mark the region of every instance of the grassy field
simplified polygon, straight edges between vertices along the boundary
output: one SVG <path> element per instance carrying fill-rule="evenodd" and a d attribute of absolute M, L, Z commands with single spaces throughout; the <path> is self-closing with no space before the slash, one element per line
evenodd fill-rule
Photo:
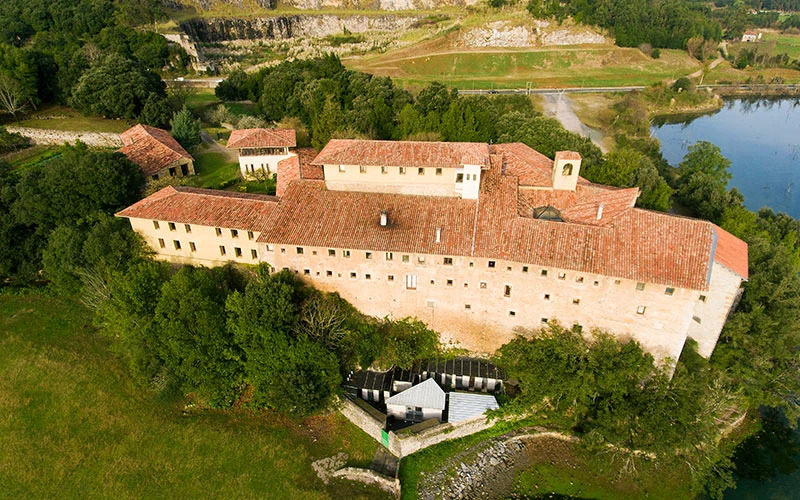
<path fill-rule="evenodd" d="M 108 345 L 91 326 L 90 314 L 74 301 L 57 297 L 0 295 L 0 474 L 3 498 L 278 498 L 303 499 L 350 498 L 387 498 L 354 482 L 334 481 L 327 487 L 312 473 L 311 461 L 343 451 L 351 455 L 350 464 L 364 466 L 370 462 L 378 444 L 336 413 L 299 422 L 288 421 L 271 413 L 240 410 L 183 414 L 178 397 L 158 397 L 132 386 L 121 363 L 109 352 Z"/>
<path fill-rule="evenodd" d="M 71 131 L 90 131 L 118 133 L 127 130 L 133 124 L 123 120 L 114 120 L 90 116 L 85 116 L 72 108 L 56 105 L 48 105 L 41 108 L 35 112 L 27 119 L 21 121 L 18 125 L 20 126 Z"/>
<path fill-rule="evenodd" d="M 2 159 L 8 162 L 13 170 L 23 170 L 38 167 L 44 164 L 51 159 L 60 157 L 59 146 L 35 145 L 16 152 L 6 154 L 2 156 Z"/>
<path fill-rule="evenodd" d="M 436 80 L 458 88 L 525 88 L 528 82 L 537 87 L 605 86 L 642 85 L 668 79 L 673 79 L 696 70 L 701 66 L 683 51 L 663 50 L 660 59 L 653 59 L 636 49 L 607 46 L 595 46 L 525 50 L 503 49 L 462 51 L 452 50 L 436 52 L 436 45 L 431 45 L 432 51 L 426 52 L 424 45 L 417 47 L 362 60 L 349 59 L 345 61 L 351 68 L 383 76 L 389 76 L 409 86 L 421 85 Z"/>
<path fill-rule="evenodd" d="M 193 155 L 196 160 L 194 164 L 197 175 L 192 178 L 194 184 L 199 187 L 216 188 L 223 186 L 229 185 L 239 179 L 239 166 L 238 162 L 231 162 L 224 154 L 215 152 L 200 152 Z"/>
<path fill-rule="evenodd" d="M 774 43 L 775 45 L 773 51 L 778 54 L 785 53 L 792 59 L 796 59 L 800 58 L 800 35 L 792 35 L 768 32 L 763 35 L 764 43 L 769 44 Z"/>

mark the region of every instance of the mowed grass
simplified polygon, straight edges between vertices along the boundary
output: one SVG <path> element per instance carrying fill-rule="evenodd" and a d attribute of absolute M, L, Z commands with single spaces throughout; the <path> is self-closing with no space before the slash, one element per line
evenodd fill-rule
<path fill-rule="evenodd" d="M 28 118 L 17 123 L 7 123 L 10 125 L 67 131 L 89 131 L 119 133 L 128 129 L 133 124 L 125 120 L 115 120 L 92 116 L 85 116 L 79 112 L 69 107 L 57 105 L 47 105 L 32 113 Z"/>
<path fill-rule="evenodd" d="M 588 46 L 569 48 L 526 50 L 451 51 L 413 54 L 407 49 L 397 58 L 389 54 L 366 60 L 351 59 L 345 62 L 353 68 L 382 76 L 390 76 L 410 86 L 423 85 L 432 81 L 440 81 L 458 88 L 525 88 L 529 81 L 535 87 L 610 86 L 643 85 L 674 78 L 693 72 L 700 67 L 698 63 L 687 56 L 685 51 L 662 50 L 660 59 L 653 59 L 637 49 L 608 46 L 604 47 Z"/>
<path fill-rule="evenodd" d="M 230 161 L 224 154 L 215 152 L 201 152 L 193 154 L 195 160 L 194 167 L 197 175 L 191 179 L 193 184 L 199 187 L 210 188 L 217 188 L 229 185 L 240 178 L 238 162 Z"/>
<path fill-rule="evenodd" d="M 299 422 L 288 421 L 269 412 L 238 410 L 183 415 L 178 396 L 157 397 L 132 385 L 121 362 L 110 352 L 106 341 L 92 328 L 90 314 L 74 300 L 43 296 L 0 296 L 0 484 L 0 498 L 275 498 L 286 499 L 383 498 L 387 496 L 356 483 L 336 480 L 326 487 L 309 466 L 314 460 L 343 451 L 350 455 L 350 464 L 362 466 L 369 463 L 378 444 L 336 413 Z"/>

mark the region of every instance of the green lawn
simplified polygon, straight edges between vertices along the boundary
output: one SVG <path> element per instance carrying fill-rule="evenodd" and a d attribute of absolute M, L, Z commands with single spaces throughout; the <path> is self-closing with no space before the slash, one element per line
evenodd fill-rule
<path fill-rule="evenodd" d="M 23 120 L 18 124 L 9 123 L 8 125 L 17 125 L 21 126 L 69 131 L 90 131 L 119 133 L 125 131 L 134 123 L 123 120 L 114 120 L 91 116 L 85 116 L 72 108 L 56 105 L 47 105 L 31 113 L 28 119 Z"/>
<path fill-rule="evenodd" d="M 192 178 L 192 183 L 198 187 L 211 188 L 220 188 L 228 186 L 234 183 L 240 178 L 238 162 L 230 162 L 223 153 L 211 152 L 193 153 L 195 160 L 194 164 L 197 175 Z"/>
<path fill-rule="evenodd" d="M 16 152 L 6 154 L 2 158 L 9 162 L 13 170 L 23 170 L 38 167 L 50 160 L 60 156 L 59 146 L 35 145 Z"/>
<path fill-rule="evenodd" d="M 159 397 L 131 385 L 123 365 L 110 353 L 107 342 L 92 328 L 90 314 L 75 301 L 57 297 L 0 295 L 0 478 L 3 498 L 278 498 L 315 499 L 338 498 L 386 498 L 381 494 L 356 483 L 336 480 L 326 487 L 312 472 L 311 461 L 343 451 L 351 455 L 350 464 L 363 466 L 370 462 L 378 444 L 337 414 L 292 423 L 269 412 L 245 411 L 182 413 L 180 397 Z"/>
<path fill-rule="evenodd" d="M 384 55 L 370 59 L 346 61 L 352 68 L 383 76 L 390 76 L 407 85 L 423 85 L 431 81 L 437 80 L 458 88 L 525 88 L 528 81 L 535 87 L 604 86 L 644 85 L 688 74 L 700 67 L 698 63 L 687 56 L 685 51 L 663 50 L 660 59 L 652 59 L 637 49 L 621 48 L 608 46 L 533 50 L 449 51 L 445 53 L 414 53 L 406 49 L 398 54 Z"/>
<path fill-rule="evenodd" d="M 775 42 L 774 50 L 773 48 L 771 52 L 775 54 L 786 53 L 791 59 L 796 59 L 800 58 L 800 35 L 791 35 L 775 33 L 764 33 L 763 38 L 764 42 L 768 43 Z"/>

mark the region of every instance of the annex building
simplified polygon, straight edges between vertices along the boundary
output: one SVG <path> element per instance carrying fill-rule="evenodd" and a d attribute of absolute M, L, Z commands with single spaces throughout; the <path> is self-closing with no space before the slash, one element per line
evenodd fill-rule
<path fill-rule="evenodd" d="M 552 320 L 584 330 L 598 328 L 638 341 L 658 359 L 677 359 L 688 336 L 698 341 L 701 355 L 711 355 L 728 314 L 735 306 L 748 273 L 747 244 L 710 222 L 634 208 L 639 188 L 616 188 L 592 183 L 580 177 L 581 157 L 577 152 L 558 152 L 552 160 L 523 144 L 505 144 L 331 140 L 317 156 L 291 155 L 277 163 L 277 197 L 170 186 L 119 212 L 164 261 L 211 266 L 229 262 L 252 263 L 266 262 L 278 269 L 290 269 L 321 290 L 337 292 L 364 313 L 399 318 L 412 315 L 472 352 L 491 352 L 511 339 L 518 327 L 534 329 Z"/>

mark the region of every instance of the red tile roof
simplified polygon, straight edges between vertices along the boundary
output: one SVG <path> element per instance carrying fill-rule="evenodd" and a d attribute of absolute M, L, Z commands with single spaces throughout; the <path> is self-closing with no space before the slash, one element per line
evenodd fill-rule
<path fill-rule="evenodd" d="M 716 225 L 712 225 L 716 237 L 715 260 L 741 277 L 746 280 L 749 276 L 748 261 L 748 247 L 746 243 L 723 229 Z"/>
<path fill-rule="evenodd" d="M 195 160 L 167 131 L 142 124 L 138 124 L 119 135 L 124 146 L 119 150 L 133 162 L 140 166 L 143 172 L 147 176 L 154 174 L 180 160 L 184 158 Z"/>
<path fill-rule="evenodd" d="M 177 186 L 168 186 L 131 206 L 120 211 L 116 215 L 121 217 L 149 219 L 248 230 L 257 230 L 263 220 L 277 204 L 278 198 L 271 196 Z"/>
<path fill-rule="evenodd" d="M 255 129 L 248 129 L 234 130 L 229 137 L 226 147 L 234 149 L 247 148 L 278 147 L 292 147 L 296 146 L 296 135 L 294 129 L 273 129 L 257 128 Z"/>
<path fill-rule="evenodd" d="M 747 247 L 744 242 L 706 221 L 632 208 L 639 190 L 601 186 L 582 181 L 574 192 L 520 185 L 520 178 L 532 180 L 545 161 L 519 145 L 492 148 L 500 153 L 491 155 L 491 167 L 483 172 L 478 200 L 442 197 L 326 190 L 324 180 L 299 179 L 289 182 L 279 203 L 274 198 L 228 193 L 215 197 L 212 191 L 168 187 L 118 214 L 124 216 L 261 230 L 260 242 L 352 249 L 478 257 L 504 260 L 705 291 L 712 259 L 747 279 Z M 561 213 L 564 223 L 534 218 L 531 209 L 551 205 Z M 533 160 L 527 167 L 520 163 L 509 167 L 508 154 Z M 379 226 L 380 212 L 388 211 L 389 226 Z M 603 203 L 603 217 L 597 221 L 597 208 Z M 442 228 L 441 241 L 436 243 L 436 228 Z"/>
<path fill-rule="evenodd" d="M 489 146 L 485 143 L 460 143 L 403 141 L 352 140 L 334 139 L 327 144 L 311 164 L 318 165 L 342 165 L 430 167 L 459 168 L 466 164 L 488 166 L 489 158 Z"/>
<path fill-rule="evenodd" d="M 305 179 L 313 179 L 320 180 L 324 179 L 323 169 L 321 165 L 313 165 L 312 162 L 314 158 L 318 155 L 318 151 L 316 149 L 308 147 L 298 148 L 295 151 L 298 157 L 300 164 L 301 177 Z"/>

